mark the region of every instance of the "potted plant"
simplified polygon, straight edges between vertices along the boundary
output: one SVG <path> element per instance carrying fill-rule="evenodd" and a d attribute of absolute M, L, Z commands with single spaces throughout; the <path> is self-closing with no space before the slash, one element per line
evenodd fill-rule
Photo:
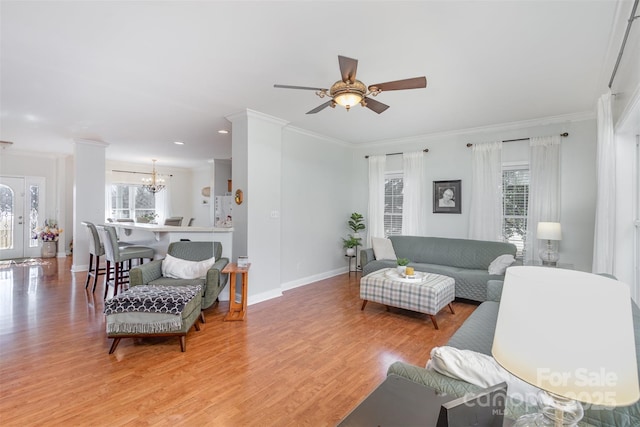
<path fill-rule="evenodd" d="M 406 270 L 406 266 L 410 263 L 409 259 L 405 258 L 398 258 L 397 261 L 398 266 L 397 269 L 400 274 L 404 275 Z"/>
<path fill-rule="evenodd" d="M 155 223 L 155 221 L 158 216 L 159 215 L 153 212 L 149 212 L 141 215 L 136 218 L 136 222 L 141 223 Z"/>
<path fill-rule="evenodd" d="M 346 250 L 346 255 L 349 256 L 355 256 L 356 251 L 356 247 L 361 245 L 361 239 L 350 234 L 347 238 L 343 238 L 343 246 Z"/>
<path fill-rule="evenodd" d="M 359 237 L 359 232 L 365 229 L 365 225 L 363 222 L 363 215 L 360 214 L 356 212 L 352 213 L 350 218 L 348 222 L 349 228 L 353 231 L 352 235 L 356 237 Z"/>

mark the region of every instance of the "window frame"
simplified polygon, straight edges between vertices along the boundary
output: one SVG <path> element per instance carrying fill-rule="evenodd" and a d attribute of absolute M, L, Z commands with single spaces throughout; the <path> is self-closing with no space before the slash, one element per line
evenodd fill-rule
<path fill-rule="evenodd" d="M 142 184 L 136 184 L 128 182 L 112 182 L 109 187 L 110 209 L 109 216 L 114 219 L 120 219 L 129 218 L 134 220 L 146 213 L 154 213 L 159 216 L 164 216 L 161 209 L 157 208 L 161 203 L 159 193 L 152 194 L 154 202 L 154 208 L 136 208 L 136 195 L 138 190 L 145 191 Z M 116 193 L 115 197 L 112 193 L 115 187 L 128 187 L 128 207 L 118 207 L 113 202 L 116 200 L 120 199 Z M 117 214 L 128 210 L 130 216 L 122 216 Z"/>
<path fill-rule="evenodd" d="M 402 179 L 402 191 L 404 188 L 404 175 L 402 171 L 389 171 L 384 174 L 385 183 L 384 192 L 385 204 L 384 202 L 383 218 L 385 237 L 402 234 L 402 212 L 403 194 L 397 195 L 391 195 L 391 197 L 400 197 L 399 213 L 397 212 L 389 212 L 387 209 L 387 181 L 394 179 Z M 394 202 L 390 206 L 398 209 L 394 199 Z M 392 220 L 387 221 L 388 217 L 395 218 Z M 392 224 L 388 228 L 388 223 Z"/>
<path fill-rule="evenodd" d="M 525 255 L 526 239 L 528 228 L 528 214 L 530 187 L 530 163 L 527 161 L 519 161 L 517 162 L 504 162 L 502 165 L 501 177 L 502 193 L 502 223 L 501 230 L 504 241 L 515 244 L 517 248 L 516 259 L 523 259 Z M 507 215 L 505 211 L 506 188 L 505 187 L 505 172 L 512 171 L 516 170 L 523 171 L 527 170 L 528 175 L 525 205 L 526 205 L 524 215 Z M 524 229 L 520 240 L 509 238 L 506 233 L 506 225 L 508 219 L 519 220 L 524 220 Z"/>

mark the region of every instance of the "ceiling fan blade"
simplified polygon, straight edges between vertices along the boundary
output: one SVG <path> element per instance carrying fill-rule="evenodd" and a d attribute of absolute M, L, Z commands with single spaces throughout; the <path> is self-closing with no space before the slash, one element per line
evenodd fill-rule
<path fill-rule="evenodd" d="M 324 109 L 332 104 L 333 100 L 330 100 L 313 109 L 306 113 L 307 114 L 314 114 Z"/>
<path fill-rule="evenodd" d="M 357 69 L 358 61 L 354 59 L 342 56 L 338 56 L 339 61 L 339 65 L 343 82 L 349 82 L 353 83 L 355 81 Z"/>
<path fill-rule="evenodd" d="M 274 87 L 277 88 L 296 89 L 308 90 L 321 91 L 328 91 L 328 89 L 312 87 L 296 86 L 288 85 L 284 85 L 274 84 Z"/>
<path fill-rule="evenodd" d="M 376 88 L 382 91 L 402 90 L 407 89 L 425 88 L 427 84 L 426 77 L 422 76 L 424 77 L 419 77 L 407 79 L 388 82 L 378 84 L 370 85 L 368 89 L 373 90 L 372 88 Z"/>
<path fill-rule="evenodd" d="M 368 98 L 365 98 L 366 107 L 379 114 L 383 112 L 387 109 L 389 108 L 389 106 L 385 104 L 371 98 L 367 97 Z"/>

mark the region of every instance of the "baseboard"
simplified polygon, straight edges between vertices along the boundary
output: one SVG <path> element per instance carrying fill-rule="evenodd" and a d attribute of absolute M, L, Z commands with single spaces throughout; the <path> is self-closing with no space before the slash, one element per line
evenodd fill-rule
<path fill-rule="evenodd" d="M 337 276 L 348 272 L 348 267 L 343 267 L 338 269 L 337 269 L 298 279 L 288 282 L 282 284 L 281 287 L 283 291 L 292 289 L 303 286 L 322 280 Z"/>

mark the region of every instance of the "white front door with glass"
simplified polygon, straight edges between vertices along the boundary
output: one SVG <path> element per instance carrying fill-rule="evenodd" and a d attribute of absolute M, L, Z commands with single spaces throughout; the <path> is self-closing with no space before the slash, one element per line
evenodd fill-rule
<path fill-rule="evenodd" d="M 44 179 L 35 177 L 0 177 L 0 259 L 4 260 L 8 259 L 39 256 L 40 252 L 38 241 L 32 238 L 38 223 L 39 213 L 43 211 L 41 200 L 44 200 L 42 192 Z"/>

